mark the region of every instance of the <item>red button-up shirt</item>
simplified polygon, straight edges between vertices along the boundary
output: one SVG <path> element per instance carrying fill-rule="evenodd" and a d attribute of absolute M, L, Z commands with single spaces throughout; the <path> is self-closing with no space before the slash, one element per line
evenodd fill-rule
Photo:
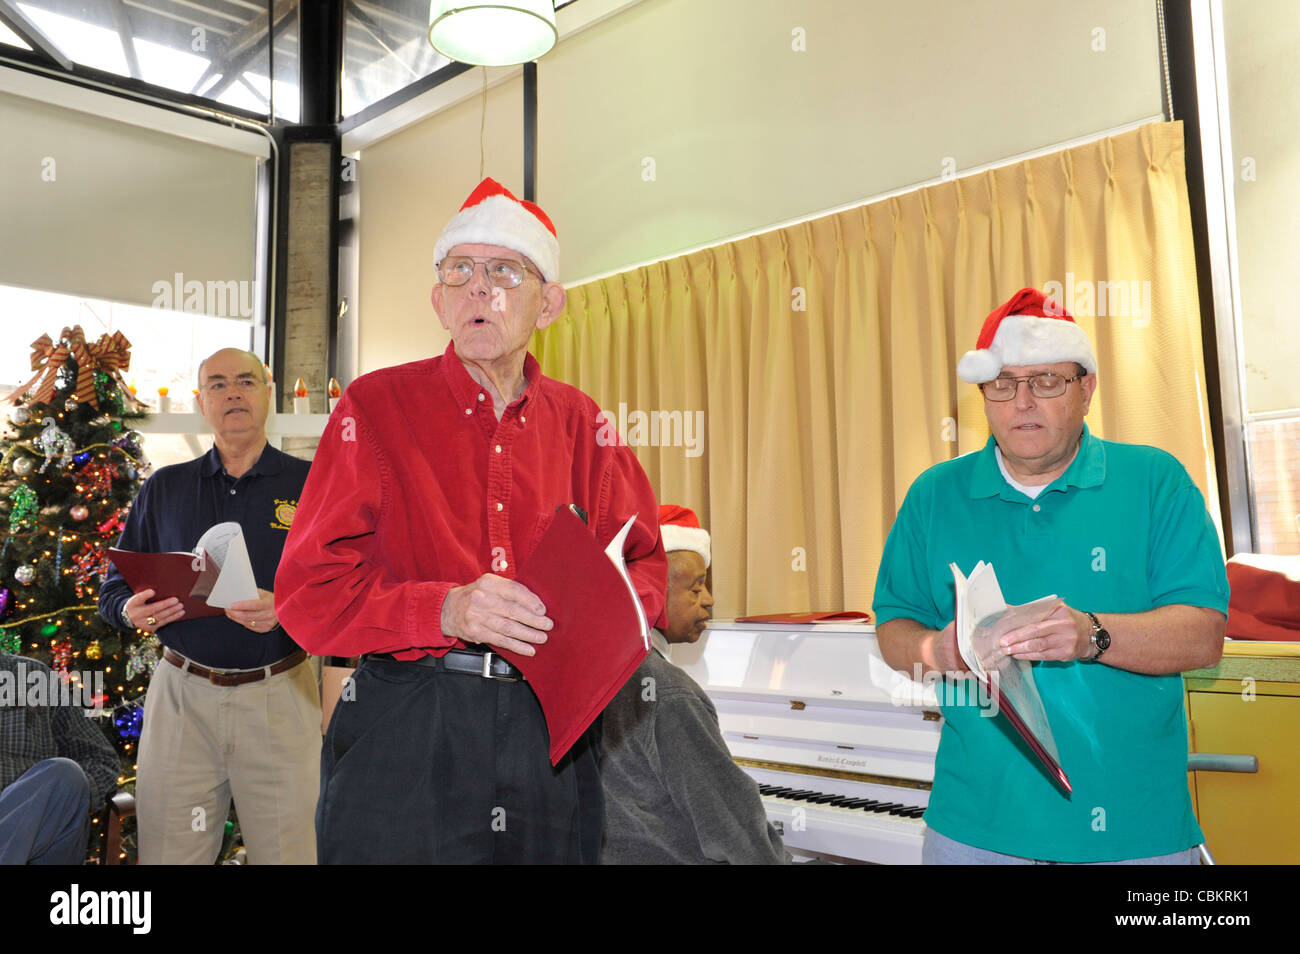
<path fill-rule="evenodd" d="M 468 373 L 450 345 L 444 355 L 373 372 L 353 382 L 334 411 L 320 442 L 280 561 L 275 587 L 277 615 L 299 644 L 315 654 L 349 656 L 385 651 L 405 660 L 465 645 L 441 632 L 441 607 L 448 591 L 490 572 L 511 579 L 535 547 L 558 507 L 574 503 L 586 510 L 596 538 L 603 546 L 632 514 L 639 515 L 624 548 L 629 571 L 651 625 L 660 622 L 665 603 L 667 560 L 659 539 L 657 499 L 631 448 L 597 442 L 599 406 L 578 389 L 543 376 L 531 353 L 525 360 L 526 390 L 496 419 L 491 396 Z"/>

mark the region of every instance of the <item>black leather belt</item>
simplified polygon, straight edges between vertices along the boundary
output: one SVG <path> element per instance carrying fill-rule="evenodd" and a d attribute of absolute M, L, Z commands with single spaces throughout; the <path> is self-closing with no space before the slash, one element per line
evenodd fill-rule
<path fill-rule="evenodd" d="M 451 650 L 441 656 L 426 655 L 410 660 L 399 660 L 387 653 L 368 654 L 362 657 L 414 665 L 511 682 L 521 681 L 524 677 L 520 671 L 500 655 L 489 651 Z"/>

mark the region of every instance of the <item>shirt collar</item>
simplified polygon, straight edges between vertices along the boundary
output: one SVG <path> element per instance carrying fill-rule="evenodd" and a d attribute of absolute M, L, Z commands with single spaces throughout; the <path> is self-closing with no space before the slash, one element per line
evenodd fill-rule
<path fill-rule="evenodd" d="M 1079 450 L 1065 472 L 1048 485 L 1045 491 L 1062 490 L 1070 486 L 1085 488 L 1102 485 L 1105 477 L 1105 452 L 1103 443 L 1093 436 L 1085 422 L 1082 432 Z M 996 442 L 991 434 L 985 447 L 978 455 L 971 478 L 970 495 L 972 499 L 1000 496 L 1006 499 L 1025 499 L 1004 478 L 997 463 L 995 452 Z"/>
<path fill-rule="evenodd" d="M 671 662 L 669 651 L 669 644 L 661 630 L 654 628 L 650 630 L 651 647 L 656 651 L 666 660 Z"/>
<path fill-rule="evenodd" d="M 272 475 L 280 472 L 283 468 L 283 454 L 267 442 L 259 458 L 246 473 L 256 475 Z M 218 449 L 214 443 L 202 460 L 200 467 L 202 475 L 210 477 L 224 470 Z"/>
<path fill-rule="evenodd" d="M 460 407 L 474 410 L 479 403 L 487 404 L 490 399 L 485 388 L 472 377 L 463 363 L 456 354 L 454 341 L 449 343 L 444 353 L 443 372 L 454 397 Z M 526 386 L 523 394 L 509 405 L 523 411 L 541 388 L 543 379 L 540 368 L 540 364 L 531 352 L 525 352 L 524 371 Z M 479 401 L 480 394 L 484 395 L 483 401 Z"/>

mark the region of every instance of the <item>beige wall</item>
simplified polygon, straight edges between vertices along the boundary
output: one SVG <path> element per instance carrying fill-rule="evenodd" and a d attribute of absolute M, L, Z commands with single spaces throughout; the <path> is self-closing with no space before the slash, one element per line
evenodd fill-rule
<path fill-rule="evenodd" d="M 562 241 L 562 277 L 570 282 L 936 178 L 946 169 L 966 169 L 1159 114 L 1161 106 L 1154 3 L 1149 0 L 1097 0 L 1084 5 L 1021 0 L 923 2 L 804 0 L 647 0 L 561 43 L 539 65 L 538 200 L 554 218 Z M 447 341 L 428 304 L 429 255 L 440 227 L 478 180 L 478 98 L 444 111 L 363 151 L 361 165 L 359 364 L 362 371 L 440 351 Z M 521 85 L 517 78 L 492 91 L 488 103 L 487 169 L 512 189 L 522 188 Z"/>
<path fill-rule="evenodd" d="M 1292 284 L 1300 252 L 1300 134 L 1295 119 L 1300 113 L 1300 69 L 1295 56 L 1300 47 L 1300 21 L 1294 0 L 1230 0 L 1223 5 L 1233 157 L 1235 161 L 1235 196 L 1247 411 L 1259 412 L 1300 407 L 1300 342 Z"/>

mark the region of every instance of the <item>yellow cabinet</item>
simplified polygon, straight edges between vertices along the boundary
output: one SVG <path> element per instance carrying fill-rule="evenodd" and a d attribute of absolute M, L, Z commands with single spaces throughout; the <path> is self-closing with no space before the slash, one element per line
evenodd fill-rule
<path fill-rule="evenodd" d="M 1300 646 L 1292 644 L 1228 642 L 1219 666 L 1186 674 L 1191 752 L 1256 756 L 1259 769 L 1253 774 L 1206 771 L 1192 771 L 1190 779 L 1197 815 L 1214 858 L 1219 864 L 1300 864 Z"/>

